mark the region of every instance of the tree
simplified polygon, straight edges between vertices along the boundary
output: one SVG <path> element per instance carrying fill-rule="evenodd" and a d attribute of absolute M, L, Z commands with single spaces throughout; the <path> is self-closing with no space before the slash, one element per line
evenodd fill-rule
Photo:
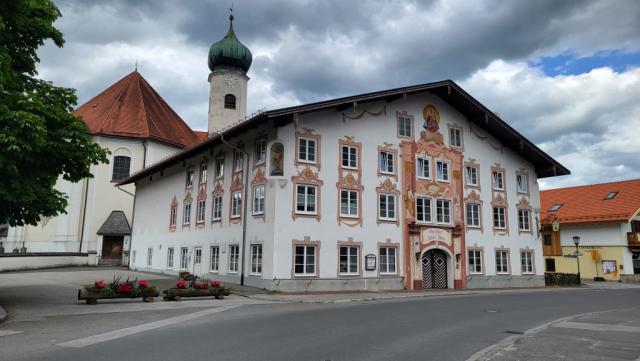
<path fill-rule="evenodd" d="M 59 177 L 72 182 L 77 182 L 86 177 L 92 177 L 89 166 L 107 162 L 107 151 L 93 142 L 86 125 L 80 118 L 71 113 L 77 102 L 74 89 L 57 87 L 50 82 L 37 78 L 36 64 L 40 61 L 35 50 L 48 39 L 61 48 L 64 42 L 62 33 L 55 28 L 53 22 L 62 15 L 50 0 L 13 0 L 0 2 L 0 223 L 8 223 L 12 226 L 36 225 L 42 217 L 52 217 L 64 212 L 68 204 L 67 195 L 53 188 Z"/>

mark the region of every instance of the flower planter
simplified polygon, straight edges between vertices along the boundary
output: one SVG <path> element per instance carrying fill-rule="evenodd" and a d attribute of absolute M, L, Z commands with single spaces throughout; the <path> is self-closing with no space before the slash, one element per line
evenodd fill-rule
<path fill-rule="evenodd" d="M 177 301 L 181 299 L 179 298 L 186 297 L 190 298 L 193 297 L 214 297 L 217 299 L 222 299 L 230 294 L 230 289 L 225 287 L 211 287 L 207 289 L 185 288 L 170 288 L 163 291 L 165 296 L 162 298 L 166 301 Z"/>
<path fill-rule="evenodd" d="M 138 280 L 136 279 L 132 281 L 120 282 L 120 277 L 114 277 L 114 282 L 107 284 L 102 280 L 97 281 L 92 285 L 88 285 L 78 291 L 78 300 L 85 300 L 87 304 L 96 305 L 98 299 L 117 299 L 128 298 L 133 299 L 138 298 L 142 298 L 143 302 L 153 302 L 154 298 L 159 296 L 159 293 L 155 286 L 149 285 L 147 280 Z"/>

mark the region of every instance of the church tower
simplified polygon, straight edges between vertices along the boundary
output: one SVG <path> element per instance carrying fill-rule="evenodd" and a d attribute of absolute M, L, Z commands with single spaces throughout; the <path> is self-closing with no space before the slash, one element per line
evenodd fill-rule
<path fill-rule="evenodd" d="M 224 38 L 214 43 L 209 50 L 208 65 L 211 72 L 208 79 L 210 86 L 210 92 L 208 122 L 208 132 L 210 136 L 235 123 L 245 118 L 247 105 L 247 85 L 249 78 L 247 74 L 252 62 L 252 55 L 249 49 L 238 40 L 233 29 L 233 15 L 229 15 L 230 27 Z"/>

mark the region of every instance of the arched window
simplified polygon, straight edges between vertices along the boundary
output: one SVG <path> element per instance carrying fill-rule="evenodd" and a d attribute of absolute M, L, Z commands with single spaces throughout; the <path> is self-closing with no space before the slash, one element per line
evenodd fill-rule
<path fill-rule="evenodd" d="M 283 176 L 284 149 L 283 144 L 279 142 L 276 142 L 270 145 L 269 152 L 269 176 Z"/>
<path fill-rule="evenodd" d="M 227 109 L 236 109 L 236 98 L 235 96 L 231 94 L 226 94 L 224 100 L 224 108 Z"/>
<path fill-rule="evenodd" d="M 118 180 L 123 179 L 128 177 L 130 173 L 131 158 L 128 156 L 114 156 L 113 167 L 112 180 Z"/>

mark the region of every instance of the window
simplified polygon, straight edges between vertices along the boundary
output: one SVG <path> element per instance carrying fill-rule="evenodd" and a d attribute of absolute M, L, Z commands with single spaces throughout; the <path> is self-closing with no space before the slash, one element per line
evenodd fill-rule
<path fill-rule="evenodd" d="M 233 160 L 234 158 L 234 172 L 237 172 L 242 170 L 243 168 L 243 153 L 240 151 L 236 150 L 235 152 L 234 150 L 234 155 Z"/>
<path fill-rule="evenodd" d="M 389 194 L 379 194 L 379 218 L 383 220 L 396 220 L 395 209 L 395 203 L 396 198 L 395 195 Z"/>
<path fill-rule="evenodd" d="M 423 222 L 427 223 L 432 221 L 431 203 L 431 199 L 423 197 L 416 197 L 416 217 L 418 222 Z"/>
<path fill-rule="evenodd" d="M 169 247 L 168 249 L 167 247 L 167 269 L 173 269 L 174 261 L 174 249 L 173 247 Z"/>
<path fill-rule="evenodd" d="M 190 223 L 190 217 L 191 207 L 191 203 L 186 203 L 185 205 L 184 203 L 183 225 L 189 225 Z"/>
<path fill-rule="evenodd" d="M 443 161 L 436 161 L 436 180 L 446 182 L 450 181 L 449 180 L 449 165 L 447 162 Z"/>
<path fill-rule="evenodd" d="M 316 272 L 316 263 L 315 265 L 316 257 L 316 247 L 309 245 L 295 245 L 294 274 L 300 276 L 315 276 Z"/>
<path fill-rule="evenodd" d="M 298 160 L 301 162 L 310 163 L 316 163 L 316 142 L 314 139 L 304 138 L 299 138 Z"/>
<path fill-rule="evenodd" d="M 242 200 L 242 196 L 240 191 L 237 191 L 232 193 L 231 215 L 231 218 L 236 218 L 241 216 Z"/>
<path fill-rule="evenodd" d="M 197 204 L 197 208 L 196 217 L 197 223 L 201 223 L 204 222 L 205 218 L 205 207 L 206 203 L 205 200 L 199 200 Z"/>
<path fill-rule="evenodd" d="M 341 155 L 341 163 L 343 168 L 348 168 L 353 169 L 357 168 L 357 148 L 353 146 L 343 145 Z"/>
<path fill-rule="evenodd" d="M 226 109 L 235 110 L 236 108 L 236 98 L 235 96 L 231 94 L 227 94 L 224 98 L 224 108 Z"/>
<path fill-rule="evenodd" d="M 197 247 L 196 249 L 195 247 L 194 258 L 194 264 L 201 264 L 202 262 L 202 249 L 201 247 Z"/>
<path fill-rule="evenodd" d="M 186 247 L 182 247 L 180 250 L 180 269 L 182 270 L 186 270 L 188 267 L 189 259 L 188 252 L 188 248 Z"/>
<path fill-rule="evenodd" d="M 262 245 L 260 244 L 253 244 L 255 245 L 251 245 L 251 274 L 256 275 L 260 275 L 262 272 Z"/>
<path fill-rule="evenodd" d="M 358 217 L 358 192 L 353 190 L 340 190 L 340 216 L 349 217 Z"/>
<path fill-rule="evenodd" d="M 616 197 L 616 195 L 620 192 L 615 191 L 613 192 L 609 192 L 605 198 L 605 200 L 610 200 Z"/>
<path fill-rule="evenodd" d="M 253 192 L 254 196 L 253 203 L 253 214 L 256 215 L 263 214 L 264 212 L 265 189 L 265 185 L 259 185 L 255 187 L 254 186 Z"/>
<path fill-rule="evenodd" d="M 545 261 L 545 268 L 546 272 L 555 272 L 556 270 L 555 263 L 555 259 L 551 258 L 546 258 Z"/>
<path fill-rule="evenodd" d="M 219 261 L 220 251 L 219 246 L 211 246 L 210 249 L 210 270 L 213 272 L 218 272 L 219 270 Z"/>
<path fill-rule="evenodd" d="M 188 169 L 186 172 L 186 188 L 189 188 L 193 186 L 194 174 L 194 173 L 193 169 Z"/>
<path fill-rule="evenodd" d="M 222 178 L 224 175 L 224 156 L 218 156 L 215 161 L 215 177 L 218 178 Z"/>
<path fill-rule="evenodd" d="M 518 212 L 518 220 L 519 230 L 524 231 L 529 231 L 531 230 L 530 225 L 530 214 L 529 210 L 525 209 L 519 209 Z"/>
<path fill-rule="evenodd" d="M 296 213 L 311 214 L 316 214 L 316 187 L 308 185 L 297 185 L 296 209 Z"/>
<path fill-rule="evenodd" d="M 504 173 L 500 171 L 494 171 L 492 172 L 493 184 L 493 189 L 496 190 L 504 190 Z"/>
<path fill-rule="evenodd" d="M 380 247 L 380 274 L 395 274 L 396 272 L 396 247 Z"/>
<path fill-rule="evenodd" d="M 229 271 L 230 273 L 234 273 L 238 272 L 239 266 L 239 246 L 237 245 L 230 245 L 229 248 Z"/>
<path fill-rule="evenodd" d="M 480 250 L 470 250 L 469 249 L 468 254 L 469 274 L 481 274 L 483 273 L 482 262 L 482 251 Z"/>
<path fill-rule="evenodd" d="M 148 248 L 147 255 L 147 266 L 151 267 L 152 265 L 153 248 Z"/>
<path fill-rule="evenodd" d="M 200 166 L 200 174 L 199 181 L 202 185 L 202 183 L 206 183 L 207 179 L 207 172 L 208 164 L 206 163 L 202 163 Z"/>
<path fill-rule="evenodd" d="M 170 227 L 174 227 L 176 226 L 177 218 L 177 206 L 173 206 L 171 207 L 170 220 Z"/>
<path fill-rule="evenodd" d="M 508 274 L 509 272 L 509 258 L 508 260 L 509 255 L 507 250 L 497 250 L 496 253 L 496 273 L 499 274 Z"/>
<path fill-rule="evenodd" d="M 339 273 L 342 275 L 356 275 L 359 273 L 358 270 L 359 269 L 358 264 L 359 259 L 358 254 L 359 247 L 355 246 L 340 246 L 339 267 Z"/>
<path fill-rule="evenodd" d="M 418 170 L 417 177 L 419 178 L 426 179 L 430 179 L 430 163 L 429 159 L 423 158 L 419 158 L 417 159 L 418 163 Z"/>
<path fill-rule="evenodd" d="M 522 274 L 532 274 L 533 272 L 533 252 L 531 251 L 521 251 L 521 268 Z"/>
<path fill-rule="evenodd" d="M 213 197 L 212 215 L 212 219 L 213 221 L 222 219 L 222 205 L 223 199 L 222 195 L 217 195 Z"/>
<path fill-rule="evenodd" d="M 128 177 L 130 173 L 130 168 L 131 158 L 127 156 L 115 156 L 113 162 L 112 180 L 117 180 L 124 179 Z"/>
<path fill-rule="evenodd" d="M 266 140 L 264 139 L 260 139 L 256 141 L 255 148 L 255 163 L 257 164 L 261 164 L 265 163 L 266 159 Z"/>
<path fill-rule="evenodd" d="M 505 207 L 494 207 L 493 209 L 494 227 L 503 229 L 506 228 L 506 224 Z"/>
<path fill-rule="evenodd" d="M 517 174 L 517 189 L 518 193 L 528 193 L 528 187 L 527 176 L 524 174 Z"/>
<path fill-rule="evenodd" d="M 401 137 L 412 137 L 412 119 L 409 117 L 399 116 L 398 119 L 398 135 Z"/>
<path fill-rule="evenodd" d="M 466 206 L 466 220 L 467 226 L 474 227 L 480 227 L 480 205 L 475 203 L 467 203 Z"/>
<path fill-rule="evenodd" d="M 561 208 L 563 204 L 554 204 L 549 210 L 549 212 L 553 212 L 557 211 Z"/>
<path fill-rule="evenodd" d="M 437 223 L 447 224 L 451 223 L 451 201 L 449 200 L 438 199 L 436 202 Z"/>
<path fill-rule="evenodd" d="M 477 186 L 479 185 L 478 180 L 478 168 L 473 166 L 467 166 L 466 168 L 465 181 L 467 186 Z"/>
<path fill-rule="evenodd" d="M 394 154 L 390 152 L 382 151 L 379 154 L 379 171 L 382 173 L 389 174 L 393 174 L 395 173 L 394 168 Z"/>
<path fill-rule="evenodd" d="M 455 147 L 461 148 L 462 146 L 462 130 L 459 128 L 455 128 L 451 127 L 453 128 L 449 128 L 450 142 L 450 146 Z"/>
<path fill-rule="evenodd" d="M 546 246 L 552 246 L 552 238 L 551 234 L 544 234 L 543 237 L 543 245 Z"/>

